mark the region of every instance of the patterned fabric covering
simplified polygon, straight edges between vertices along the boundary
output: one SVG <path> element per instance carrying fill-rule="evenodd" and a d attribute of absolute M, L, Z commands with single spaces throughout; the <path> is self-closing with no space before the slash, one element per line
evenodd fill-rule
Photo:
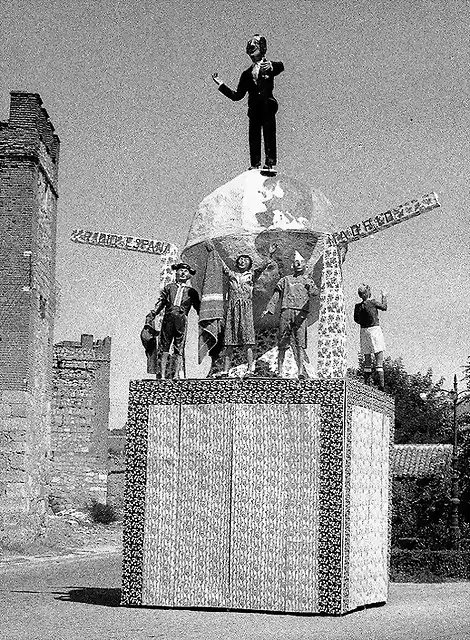
<path fill-rule="evenodd" d="M 353 380 L 232 380 L 131 381 L 127 438 L 126 502 L 124 522 L 122 604 L 131 606 L 210 607 L 339 615 L 365 605 L 386 602 L 390 532 L 390 476 L 393 435 L 393 399 L 382 393 Z"/>
<path fill-rule="evenodd" d="M 320 299 L 320 312 L 318 330 L 318 377 L 323 378 L 343 378 L 346 374 L 346 322 L 344 298 L 342 283 L 341 261 L 338 248 L 331 235 L 325 235 L 324 240 L 323 265 Z"/>

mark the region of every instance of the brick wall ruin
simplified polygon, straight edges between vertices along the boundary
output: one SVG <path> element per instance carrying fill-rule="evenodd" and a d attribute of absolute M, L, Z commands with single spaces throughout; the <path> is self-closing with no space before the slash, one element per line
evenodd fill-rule
<path fill-rule="evenodd" d="M 82 507 L 94 500 L 106 504 L 107 488 L 109 398 L 111 338 L 94 341 L 92 335 L 82 335 L 80 342 L 65 341 L 54 345 L 53 390 L 53 420 L 51 444 L 52 453 L 50 487 L 51 502 L 57 507 L 69 506 Z"/>
<path fill-rule="evenodd" d="M 35 535 L 47 506 L 48 482 L 48 460 L 50 453 L 52 359 L 52 336 L 54 321 L 56 289 L 55 279 L 56 233 L 58 187 L 59 139 L 38 94 L 11 92 L 9 120 L 0 124 L 0 539 L 20 541 Z"/>

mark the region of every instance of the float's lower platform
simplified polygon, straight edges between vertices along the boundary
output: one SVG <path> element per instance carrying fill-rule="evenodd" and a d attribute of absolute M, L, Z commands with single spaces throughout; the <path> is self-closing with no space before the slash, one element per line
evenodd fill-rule
<path fill-rule="evenodd" d="M 127 444 L 127 469 L 122 604 L 131 606 L 214 607 L 253 610 L 316 613 L 339 615 L 368 604 L 386 602 L 388 589 L 390 470 L 394 404 L 392 398 L 354 380 L 309 380 L 253 379 L 162 381 L 143 380 L 131 382 Z"/>

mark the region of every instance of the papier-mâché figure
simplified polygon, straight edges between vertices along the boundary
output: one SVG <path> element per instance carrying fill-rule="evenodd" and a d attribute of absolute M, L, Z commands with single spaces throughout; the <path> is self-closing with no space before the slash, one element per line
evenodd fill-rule
<path fill-rule="evenodd" d="M 212 74 L 213 79 L 218 85 L 221 92 L 233 101 L 241 100 L 248 92 L 249 141 L 251 169 L 261 169 L 261 130 L 263 133 L 265 156 L 265 164 L 263 169 L 271 171 L 277 163 L 276 136 L 276 120 L 275 116 L 279 106 L 273 95 L 274 77 L 284 70 L 283 62 L 273 62 L 266 60 L 265 56 L 267 48 L 266 39 L 256 33 L 247 43 L 246 50 L 252 61 L 252 65 L 242 73 L 236 91 L 229 88 L 221 79 L 217 73 Z"/>
<path fill-rule="evenodd" d="M 380 301 L 371 298 L 371 291 L 370 286 L 366 284 L 362 284 L 358 289 L 358 294 L 362 301 L 356 304 L 354 310 L 354 321 L 360 325 L 360 353 L 364 355 L 364 380 L 366 384 L 371 384 L 372 378 L 372 354 L 374 354 L 375 362 L 375 368 L 379 381 L 379 389 L 384 391 L 384 373 L 383 364 L 385 345 L 383 334 L 379 320 L 378 310 L 387 311 L 387 299 L 386 294 L 382 291 Z"/>
<path fill-rule="evenodd" d="M 272 243 L 269 248 L 269 259 L 253 271 L 253 259 L 247 254 L 239 254 L 235 261 L 235 270 L 230 269 L 217 253 L 224 274 L 228 280 L 228 296 L 224 327 L 224 375 L 228 375 L 231 364 L 234 347 L 244 348 L 247 362 L 247 375 L 251 377 L 254 373 L 255 364 L 253 352 L 255 344 L 255 333 L 253 317 L 253 283 L 266 267 L 273 262 L 272 257 L 277 249 L 277 244 Z M 209 252 L 216 250 L 212 241 L 206 241 L 206 247 Z"/>
<path fill-rule="evenodd" d="M 187 263 L 181 262 L 171 266 L 176 272 L 176 280 L 164 286 L 152 314 L 156 316 L 164 310 L 164 314 L 161 329 L 159 347 L 162 352 L 161 361 L 161 378 L 166 379 L 166 369 L 171 345 L 173 342 L 173 349 L 176 356 L 174 378 L 179 379 L 183 361 L 183 354 L 187 329 L 187 316 L 192 306 L 199 314 L 200 300 L 198 292 L 189 284 L 190 275 L 194 275 L 195 271 Z"/>
<path fill-rule="evenodd" d="M 294 355 L 298 369 L 298 379 L 304 379 L 307 375 L 304 365 L 306 359 L 307 337 L 307 320 L 310 309 L 311 298 L 319 295 L 319 291 L 312 278 L 306 272 L 306 261 L 296 250 L 293 262 L 293 273 L 281 278 L 276 286 L 274 293 L 262 315 L 274 314 L 279 301 L 281 307 L 279 323 L 278 344 L 278 375 L 282 377 L 283 367 L 286 351 L 292 338 Z"/>

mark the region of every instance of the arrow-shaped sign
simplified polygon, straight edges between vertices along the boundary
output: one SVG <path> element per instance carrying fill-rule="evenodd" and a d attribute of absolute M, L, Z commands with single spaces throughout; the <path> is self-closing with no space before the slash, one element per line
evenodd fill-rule
<path fill-rule="evenodd" d="M 338 244 L 342 244 L 349 243 L 364 238 L 428 211 L 440 206 L 436 193 L 433 192 L 418 200 L 413 200 L 388 211 L 353 225 L 343 230 L 332 234 L 334 241 Z"/>
<path fill-rule="evenodd" d="M 171 243 L 131 236 L 125 236 L 111 233 L 87 231 L 82 229 L 74 229 L 72 233 L 70 240 L 77 243 L 117 249 L 147 253 L 160 256 L 168 254 L 172 252 L 176 255 L 178 251 L 177 247 Z"/>

